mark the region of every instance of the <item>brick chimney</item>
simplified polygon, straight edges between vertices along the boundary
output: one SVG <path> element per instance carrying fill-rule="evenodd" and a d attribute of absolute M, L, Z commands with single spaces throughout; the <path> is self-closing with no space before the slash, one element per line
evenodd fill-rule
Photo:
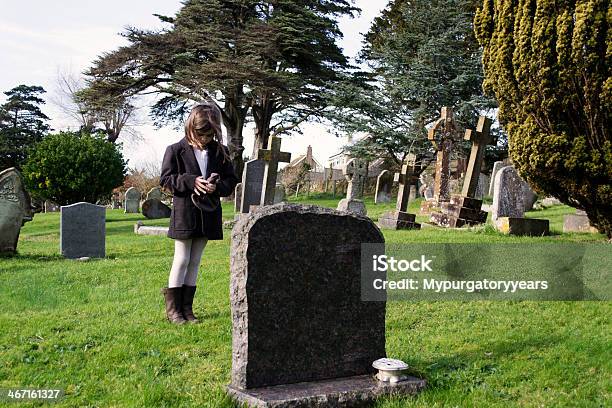
<path fill-rule="evenodd" d="M 309 145 L 307 148 L 306 158 L 306 162 L 311 165 L 313 164 L 312 148 L 313 147 Z"/>

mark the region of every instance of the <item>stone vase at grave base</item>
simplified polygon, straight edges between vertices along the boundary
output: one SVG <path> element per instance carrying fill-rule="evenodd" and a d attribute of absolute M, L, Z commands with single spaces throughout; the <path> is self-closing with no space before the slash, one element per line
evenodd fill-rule
<path fill-rule="evenodd" d="M 393 385 L 376 381 L 372 362 L 385 357 L 385 301 L 361 301 L 361 247 L 363 243 L 384 244 L 384 236 L 369 218 L 319 207 L 283 203 L 277 205 L 260 207 L 238 221 L 232 231 L 230 297 L 232 320 L 232 361 L 231 384 L 227 387 L 228 394 L 240 404 L 255 407 L 293 408 L 298 407 L 353 407 L 371 402 L 379 396 L 416 393 L 425 386 L 425 381 L 412 377 Z"/>

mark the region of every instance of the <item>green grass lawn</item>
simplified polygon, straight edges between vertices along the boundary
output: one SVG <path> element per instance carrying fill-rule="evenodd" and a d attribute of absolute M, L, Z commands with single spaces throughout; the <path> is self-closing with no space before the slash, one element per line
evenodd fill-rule
<path fill-rule="evenodd" d="M 200 325 L 174 326 L 165 322 L 160 288 L 166 284 L 173 253 L 173 241 L 164 237 L 135 236 L 132 225 L 142 219 L 146 225 L 163 225 L 167 220 L 146 220 L 139 214 L 124 214 L 119 210 L 107 211 L 107 259 L 84 262 L 65 260 L 59 256 L 59 213 L 39 214 L 22 229 L 17 257 L 0 260 L 0 388 L 62 388 L 68 395 L 56 406 L 103 407 L 234 407 L 224 394 L 224 386 L 229 383 L 231 364 L 231 324 L 229 302 L 229 230 L 224 241 L 209 242 L 204 257 L 194 312 L 203 319 Z M 428 379 L 428 388 L 416 398 L 380 400 L 377 407 L 453 407 L 460 406 L 599 407 L 610 406 L 612 349 L 611 302 L 389 302 L 387 320 L 387 355 L 407 361 L 417 375 Z M 543 241 L 605 243 L 603 235 L 561 234 L 562 216 L 574 210 L 561 206 L 527 214 L 532 217 L 550 219 L 553 235 L 543 238 L 507 237 L 486 226 L 464 231 L 428 228 L 420 231 L 385 231 L 386 242 L 519 242 L 527 244 Z M 309 197 L 299 201 L 335 208 L 338 199 Z M 367 199 L 369 215 L 375 219 L 383 212 L 393 208 L 392 204 L 377 206 Z M 233 218 L 232 204 L 224 204 L 224 219 Z M 45 404 L 35 402 L 18 406 L 40 406 Z"/>

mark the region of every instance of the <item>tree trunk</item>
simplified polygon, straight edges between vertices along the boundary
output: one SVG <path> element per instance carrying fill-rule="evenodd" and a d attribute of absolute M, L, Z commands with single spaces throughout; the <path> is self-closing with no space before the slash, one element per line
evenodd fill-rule
<path fill-rule="evenodd" d="M 225 104 L 223 111 L 223 121 L 227 131 L 227 141 L 230 158 L 232 162 L 236 176 L 241 180 L 244 166 L 243 151 L 244 153 L 243 138 L 243 130 L 249 106 L 244 103 L 244 94 L 242 85 L 238 85 L 224 92 Z"/>
<path fill-rule="evenodd" d="M 257 106 L 253 106 L 253 115 L 255 123 L 255 137 L 252 155 L 252 159 L 256 157 L 257 153 L 260 148 L 267 148 L 269 136 L 270 136 L 270 126 L 273 114 L 274 114 L 273 103 L 270 99 L 270 95 L 267 94 L 261 97 L 261 104 Z"/>

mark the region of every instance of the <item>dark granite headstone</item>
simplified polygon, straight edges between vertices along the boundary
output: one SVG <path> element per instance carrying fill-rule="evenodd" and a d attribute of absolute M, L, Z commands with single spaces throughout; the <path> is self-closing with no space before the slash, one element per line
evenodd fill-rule
<path fill-rule="evenodd" d="M 83 202 L 60 207 L 60 251 L 63 256 L 72 259 L 84 257 L 97 258 L 105 258 L 105 207 Z"/>
<path fill-rule="evenodd" d="M 361 302 L 361 243 L 381 243 L 385 240 L 377 227 L 367 218 L 318 207 L 289 204 L 279 204 L 261 208 L 238 222 L 232 233 L 231 280 L 231 300 L 233 323 L 233 353 L 232 386 L 240 388 L 250 388 L 365 374 L 372 371 L 371 363 L 375 360 L 385 356 L 385 302 Z"/>
<path fill-rule="evenodd" d="M 169 218 L 171 214 L 171 210 L 168 206 L 163 203 L 158 199 L 148 199 L 142 203 L 142 212 L 145 217 L 149 219 L 154 219 Z"/>
<path fill-rule="evenodd" d="M 255 159 L 246 162 L 243 170 L 242 191 L 242 195 L 240 201 L 240 213 L 248 213 L 251 205 L 260 205 L 262 193 L 265 168 L 266 162 L 260 159 Z"/>
<path fill-rule="evenodd" d="M 387 391 L 372 376 L 374 361 L 385 356 L 385 302 L 361 301 L 361 243 L 385 243 L 380 230 L 366 217 L 319 207 L 283 203 L 277 205 L 261 207 L 239 220 L 232 231 L 230 295 L 233 325 L 232 381 L 227 390 L 233 397 L 252 406 L 289 407 L 314 406 L 352 406 L 355 397 L 363 401 L 381 394 L 414 392 L 425 384 L 421 379 Z M 343 404 L 330 403 L 338 398 L 345 399 Z"/>

